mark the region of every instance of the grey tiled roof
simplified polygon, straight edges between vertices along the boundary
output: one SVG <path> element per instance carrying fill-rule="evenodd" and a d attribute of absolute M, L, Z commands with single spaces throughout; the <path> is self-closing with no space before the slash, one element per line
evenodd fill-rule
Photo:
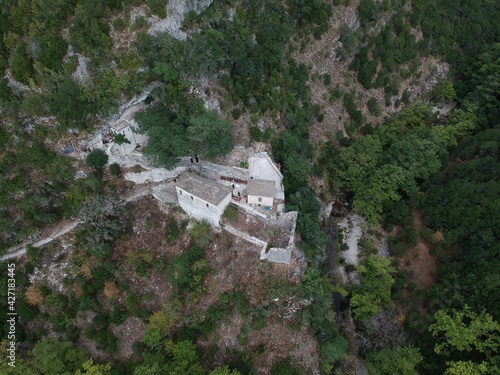
<path fill-rule="evenodd" d="M 256 179 L 249 179 L 247 187 L 248 195 L 258 196 L 263 197 L 270 197 L 274 198 L 276 192 L 275 181 Z"/>
<path fill-rule="evenodd" d="M 229 187 L 191 173 L 185 173 L 180 176 L 175 185 L 181 189 L 213 205 L 218 205 L 232 191 Z"/>

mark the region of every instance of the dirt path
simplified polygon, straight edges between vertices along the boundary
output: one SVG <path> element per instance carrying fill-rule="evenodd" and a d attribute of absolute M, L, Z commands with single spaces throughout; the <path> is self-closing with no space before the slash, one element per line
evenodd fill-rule
<path fill-rule="evenodd" d="M 45 245 L 74 230 L 81 222 L 78 219 L 57 227 L 50 234 L 43 236 L 43 238 L 35 242 L 27 241 L 22 244 L 9 249 L 8 253 L 0 257 L 0 262 L 20 257 L 26 254 L 27 248 L 30 245 L 36 248 L 38 248 Z M 150 194 L 152 189 L 153 185 L 142 186 L 138 184 L 125 199 L 126 202 L 130 202 L 138 200 L 140 198 Z"/>
<path fill-rule="evenodd" d="M 432 249 L 432 245 L 425 241 L 421 234 L 425 226 L 423 220 L 421 211 L 415 210 L 413 213 L 414 227 L 419 235 L 418 244 L 415 248 L 410 249 L 406 255 L 401 260 L 402 268 L 413 272 L 411 279 L 416 284 L 419 289 L 426 290 L 436 282 L 436 264 L 437 260 L 435 256 L 430 255 L 429 251 Z"/>

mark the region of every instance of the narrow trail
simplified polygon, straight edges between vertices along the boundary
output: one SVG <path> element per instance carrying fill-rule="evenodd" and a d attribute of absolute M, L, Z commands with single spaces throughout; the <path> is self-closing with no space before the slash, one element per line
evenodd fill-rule
<path fill-rule="evenodd" d="M 80 220 L 76 219 L 63 226 L 62 228 L 58 227 L 54 231 L 35 242 L 27 241 L 8 250 L 8 253 L 0 257 L 0 262 L 1 262 L 20 257 L 26 254 L 27 248 L 30 245 L 36 248 L 43 246 L 74 230 L 81 222 Z M 147 186 L 141 185 L 137 185 L 128 196 L 124 199 L 127 203 L 138 200 L 138 199 L 151 194 L 152 188 L 155 184 L 148 184 Z"/>

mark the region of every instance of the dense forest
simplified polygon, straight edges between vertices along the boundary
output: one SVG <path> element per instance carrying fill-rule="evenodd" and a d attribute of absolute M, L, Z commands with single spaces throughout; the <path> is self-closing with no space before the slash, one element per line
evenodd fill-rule
<path fill-rule="evenodd" d="M 16 367 L 9 365 L 8 321 L 0 324 L 0 374 L 128 374 L 139 375 L 174 374 L 349 374 L 366 369 L 369 374 L 500 374 L 500 133 L 500 3 L 492 0 L 380 0 L 215 0 L 203 12 L 187 11 L 180 27 L 186 39 L 148 30 L 153 22 L 167 18 L 168 0 L 75 1 L 3 0 L 0 15 L 0 254 L 36 238 L 46 227 L 67 220 L 80 220 L 68 255 L 53 245 L 40 249 L 28 245 L 25 259 L 1 262 L 1 312 L 8 312 L 8 263 L 16 263 Z M 127 203 L 121 165 L 108 163 L 108 154 L 96 149 L 80 160 L 65 153 L 72 137 L 91 134 L 151 83 L 156 84 L 146 100 L 146 109 L 135 115 L 140 131 L 150 137 L 144 153 L 153 164 L 171 169 L 181 157 L 195 154 L 210 161 L 226 156 L 237 143 L 266 144 L 283 172 L 288 211 L 298 211 L 297 231 L 307 267 L 299 280 L 285 279 L 265 264 L 253 265 L 252 273 L 212 296 L 212 283 L 226 267 L 237 274 L 237 269 L 210 257 L 213 243 L 235 258 L 234 243 L 202 222 L 193 224 L 175 207 L 166 214 L 145 201 Z M 343 233 L 337 226 L 340 216 L 321 214 L 331 202 L 366 218 L 366 230 L 358 242 L 362 256 L 358 266 L 345 265 Z M 423 289 L 407 266 L 419 258 L 409 254 L 424 242 L 435 264 L 431 282 Z M 271 343 L 277 326 L 290 336 L 303 335 L 297 347 Z M 423 81 L 425 61 L 437 61 L 448 69 L 432 81 Z M 225 347 L 221 331 L 236 320 L 242 321 L 233 334 L 234 347 Z M 46 263 L 66 266 L 60 286 L 53 283 Z M 125 325 L 140 335 L 124 352 Z M 379 257 L 376 244 L 383 235 L 387 237 L 389 257 Z M 336 271 L 341 266 L 359 282 L 342 283 Z M 167 297 L 145 287 L 151 281 L 169 290 Z M 453 102 L 451 113 L 442 116 L 434 109 Z M 311 47 L 327 43 L 328 49 L 311 55 Z M 220 107 L 209 108 L 204 99 L 217 98 Z M 226 211 L 224 221 L 236 218 L 236 212 Z M 147 240 L 136 242 L 138 226 Z M 313 342 L 310 354 L 300 343 Z M 167 257 L 154 249 L 172 249 Z"/>

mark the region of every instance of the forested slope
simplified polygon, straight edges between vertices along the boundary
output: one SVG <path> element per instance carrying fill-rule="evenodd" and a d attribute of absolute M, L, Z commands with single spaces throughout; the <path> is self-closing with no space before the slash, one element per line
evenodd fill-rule
<path fill-rule="evenodd" d="M 189 12 L 181 27 L 188 37 L 181 41 L 166 33 L 148 34 L 151 23 L 167 16 L 168 2 L 159 0 L 104 1 L 82 0 L 65 1 L 7 0 L 0 11 L 0 70 L 6 74 L 0 81 L 0 247 L 3 251 L 64 218 L 81 218 L 84 222 L 71 242 L 71 256 L 51 247 L 39 251 L 28 247 L 28 257 L 17 274 L 19 323 L 17 368 L 10 368 L 2 355 L 0 370 L 7 374 L 228 374 L 249 373 L 296 374 L 314 372 L 342 374 L 360 370 L 360 357 L 370 374 L 499 374 L 500 286 L 500 178 L 500 4 L 492 0 L 427 0 L 408 2 L 401 0 L 337 0 L 328 1 L 218 0 L 202 13 Z M 239 142 L 249 147 L 262 141 L 282 168 L 289 210 L 299 210 L 297 229 L 308 268 L 299 280 L 283 277 L 264 265 L 251 264 L 253 275 L 213 296 L 210 282 L 227 268 L 236 273 L 242 265 L 232 242 L 201 223 L 187 229 L 187 219 L 174 209 L 166 216 L 144 200 L 140 202 L 162 220 L 139 214 L 139 207 L 119 201 L 127 188 L 118 165 L 107 166 L 107 156 L 98 151 L 90 154 L 85 163 L 63 155 L 61 146 L 76 133 L 84 134 L 102 126 L 107 116 L 151 82 L 160 83 L 147 99 L 147 109 L 135 116 L 141 130 L 151 137 L 144 153 L 156 164 L 171 168 L 179 157 L 195 153 L 208 160 L 224 156 Z M 334 285 L 336 268 L 345 262 L 332 218 L 319 218 L 323 207 L 332 200 L 367 218 L 370 235 L 361 237 L 362 260 L 348 271 L 357 273 L 361 283 Z M 436 282 L 429 289 L 419 289 L 403 266 L 406 252 L 417 244 L 424 236 L 437 260 Z M 289 337 L 309 343 L 312 356 L 307 365 L 298 349 L 274 355 L 273 343 L 255 339 L 278 328 Z M 40 265 L 66 263 L 67 271 L 59 289 L 43 278 L 31 283 L 28 278 Z M 389 259 L 378 257 L 373 237 L 381 236 L 380 225 L 389 233 Z M 448 99 L 458 103 L 450 115 L 438 117 L 430 107 Z M 232 349 L 219 350 L 222 330 L 236 326 Z M 117 327 L 132 327 L 136 341 L 127 343 L 129 353 L 121 346 L 126 339 Z M 145 291 L 149 281 L 172 291 L 163 301 L 153 289 Z M 212 257 L 214 242 L 225 253 L 227 265 Z M 413 219 L 421 211 L 426 228 L 418 234 Z M 421 67 L 431 70 L 449 66 L 449 73 L 427 73 Z M 134 225 L 148 233 L 148 241 L 133 232 Z M 208 110 L 207 97 L 218 101 L 215 110 Z M 75 178 L 75 169 L 87 171 L 86 178 Z M 294 311 L 290 318 L 280 318 L 288 308 Z M 351 310 L 355 329 L 348 330 Z"/>

